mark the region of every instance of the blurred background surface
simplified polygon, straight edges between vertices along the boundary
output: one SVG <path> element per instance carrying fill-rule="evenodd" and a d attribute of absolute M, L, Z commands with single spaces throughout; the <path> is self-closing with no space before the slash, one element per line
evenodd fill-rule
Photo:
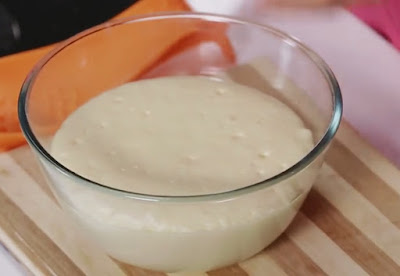
<path fill-rule="evenodd" d="M 67 38 L 83 30 L 103 22 L 109 19 L 137 1 L 138 0 L 0 0 L 0 56 L 6 55 L 50 44 Z"/>

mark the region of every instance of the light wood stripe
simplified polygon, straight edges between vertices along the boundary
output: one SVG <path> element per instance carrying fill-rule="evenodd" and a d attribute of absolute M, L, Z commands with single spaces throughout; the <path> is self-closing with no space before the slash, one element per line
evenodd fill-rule
<path fill-rule="evenodd" d="M 117 261 L 118 260 L 113 259 L 115 263 L 117 263 L 120 268 L 124 271 L 125 275 L 130 276 L 166 276 L 167 274 L 159 272 L 152 271 L 145 269 L 137 267 L 121 262 Z"/>
<path fill-rule="evenodd" d="M 300 212 L 295 218 L 289 227 L 286 232 L 287 236 L 321 268 L 326 273 L 333 276 L 352 275 L 362 276 L 368 274 L 356 263 L 322 231 L 312 222 Z"/>
<path fill-rule="evenodd" d="M 338 210 L 316 191 L 312 190 L 311 191 L 302 208 L 302 212 L 312 221 L 344 251 L 364 269 L 368 273 L 374 275 L 380 275 L 383 271 L 388 275 L 400 275 L 400 267 L 388 256 L 372 242 L 357 228 L 348 221 Z"/>
<path fill-rule="evenodd" d="M 367 237 L 373 242 L 392 259 L 400 266 L 400 230 L 394 225 L 367 200 L 341 177 L 336 174 L 331 168 L 324 166 L 320 178 L 315 185 L 315 189 L 323 196 L 355 226 Z"/>
<path fill-rule="evenodd" d="M 249 276 L 262 276 L 266 275 L 281 276 L 285 276 L 287 275 L 277 263 L 273 260 L 264 252 L 261 253 L 247 260 L 240 263 L 239 265 L 247 272 Z"/>
<path fill-rule="evenodd" d="M 26 272 L 30 272 L 34 275 L 40 275 L 44 274 L 40 271 L 40 268 L 36 266 L 35 262 L 27 256 L 24 252 L 24 248 L 20 248 L 13 238 L 16 238 L 12 235 L 9 235 L 5 230 L 1 228 L 1 223 L 0 225 L 0 240 L 1 246 L 7 250 L 18 263 L 24 267 Z"/>
<path fill-rule="evenodd" d="M 56 200 L 50 188 L 47 184 L 43 174 L 32 152 L 28 146 L 23 146 L 25 147 L 20 147 L 8 152 L 8 154 L 14 161 L 17 164 L 24 170 L 47 195 L 55 201 Z"/>
<path fill-rule="evenodd" d="M 101 250 L 90 241 L 64 213 L 55 203 L 53 199 L 47 196 L 43 191 L 27 173 L 23 170 L 7 155 L 0 155 L 0 168 L 8 171 L 8 175 L 0 175 L 0 191 L 3 191 L 21 210 L 30 219 L 45 233 L 47 240 L 54 242 L 85 274 L 94 275 L 110 275 L 115 276 L 124 274 L 120 268 Z"/>
<path fill-rule="evenodd" d="M 288 275 L 298 276 L 301 275 L 327 275 L 316 264 L 287 237 L 286 234 L 282 234 L 275 242 L 265 249 L 265 251 L 282 269 Z"/>
<path fill-rule="evenodd" d="M 84 274 L 57 246 L 54 242 L 47 238 L 46 234 L 41 231 L 32 220 L 28 217 L 0 190 L 0 226 L 11 238 L 26 256 L 34 262 L 36 268 L 42 275 L 74 275 L 78 276 Z"/>
<path fill-rule="evenodd" d="M 378 209 L 390 220 L 400 227 L 400 195 L 375 174 L 345 147 L 341 143 L 334 141 L 331 146 L 331 150 L 327 154 L 327 160 L 330 165 L 336 171 L 350 184 L 356 189 Z M 344 158 L 347 162 L 341 162 Z"/>
<path fill-rule="evenodd" d="M 248 275 L 246 271 L 245 271 L 238 265 L 234 265 L 229 267 L 219 269 L 212 271 L 208 272 L 207 274 L 211 276 L 246 276 Z"/>

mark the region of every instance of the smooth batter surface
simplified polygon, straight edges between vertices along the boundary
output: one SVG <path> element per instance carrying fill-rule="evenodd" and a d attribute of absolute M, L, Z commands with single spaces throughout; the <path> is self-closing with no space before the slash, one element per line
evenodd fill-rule
<path fill-rule="evenodd" d="M 296 114 L 278 100 L 256 90 L 228 81 L 220 81 L 203 77 L 169 77 L 129 83 L 104 93 L 88 102 L 70 115 L 56 134 L 52 143 L 52 153 L 61 163 L 81 175 L 106 185 L 135 192 L 168 195 L 185 195 L 221 192 L 249 185 L 272 176 L 286 169 L 302 158 L 314 145 L 311 133 Z M 278 237 L 292 220 L 310 188 L 316 174 L 316 168 L 311 167 L 273 187 L 225 201 L 190 202 L 186 203 L 150 202 L 120 197 L 108 192 L 100 191 L 61 176 L 50 168 L 49 172 L 62 198 L 61 203 L 70 210 L 83 226 L 111 256 L 123 262 L 152 269 L 170 272 L 183 271 L 205 271 L 237 262 L 254 255 Z"/>
<path fill-rule="evenodd" d="M 64 123 L 53 139 L 52 153 L 59 161 L 72 170 L 85 177 L 103 184 L 135 192 L 166 195 L 183 195 L 212 193 L 230 190 L 252 184 L 270 177 L 286 169 L 298 161 L 312 149 L 313 143 L 311 132 L 303 127 L 303 123 L 295 113 L 286 106 L 274 98 L 251 88 L 230 82 L 223 82 L 203 77 L 192 77 L 187 76 L 155 79 L 129 83 L 107 92 L 90 101 L 73 113 Z"/>

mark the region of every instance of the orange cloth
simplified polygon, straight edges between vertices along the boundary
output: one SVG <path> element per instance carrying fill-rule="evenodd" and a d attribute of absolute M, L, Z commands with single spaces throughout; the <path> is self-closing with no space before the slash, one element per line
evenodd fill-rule
<path fill-rule="evenodd" d="M 17 113 L 17 104 L 19 92 L 24 79 L 35 63 L 55 46 L 51 45 L 40 48 L 0 58 L 0 151 L 8 150 L 25 143 L 25 139 L 20 131 Z M 141 44 L 137 44 L 138 49 L 130 49 L 130 51 L 121 51 L 120 54 L 126 55 L 127 60 L 135 60 L 135 69 L 130 71 L 131 76 L 126 76 L 127 68 L 123 68 L 114 74 L 120 74 L 120 80 L 134 79 L 150 70 L 154 65 L 183 50 L 194 46 L 206 40 L 214 41 L 220 45 L 222 51 L 228 60 L 233 61 L 234 57 L 233 52 L 227 39 L 223 34 L 225 29 L 217 30 L 211 34 L 205 35 L 200 32 L 192 32 L 195 28 L 189 24 L 179 31 L 171 32 L 166 30 L 153 45 L 155 49 L 144 49 L 153 53 L 151 59 L 142 54 L 143 50 Z M 49 93 L 45 94 L 46 99 L 41 104 L 41 114 L 34 114 L 40 122 L 45 122 L 44 127 L 54 128 L 61 117 L 64 118 L 82 103 L 93 96 L 92 92 L 107 89 L 107 79 L 99 80 L 95 78 L 104 67 L 98 66 L 93 70 L 98 70 L 91 80 L 90 75 L 86 75 L 84 80 L 76 80 L 69 85 L 64 83 L 64 87 L 72 86 L 79 100 L 74 103 L 65 102 L 62 107 L 58 106 L 59 110 L 53 111 L 55 107 L 51 105 L 52 101 L 51 97 L 58 95 Z M 183 0 L 141 0 L 115 17 L 117 18 L 163 11 L 185 11 L 190 10 Z M 48 78 L 57 82 L 57 74 L 73 74 L 73 61 L 70 67 L 57 68 L 53 66 L 52 70 L 47 70 Z M 96 33 L 86 46 L 90 47 L 90 54 L 96 55 L 96 48 L 92 46 L 103 38 L 99 34 L 97 40 Z M 137 30 L 132 39 L 142 36 L 146 37 L 147 27 L 141 30 Z M 112 65 L 113 59 L 104 55 L 103 63 Z M 123 42 L 126 36 L 116 37 L 113 43 Z M 53 118 L 48 114 L 56 114 L 57 118 Z M 37 91 L 47 91 L 45 88 Z"/>

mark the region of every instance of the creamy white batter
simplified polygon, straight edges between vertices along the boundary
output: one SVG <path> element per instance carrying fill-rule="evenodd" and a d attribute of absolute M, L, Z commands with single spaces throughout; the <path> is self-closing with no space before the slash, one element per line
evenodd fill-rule
<path fill-rule="evenodd" d="M 314 144 L 311 132 L 305 128 L 303 122 L 293 111 L 276 99 L 257 90 L 228 81 L 223 81 L 202 77 L 179 76 L 132 82 L 106 92 L 89 101 L 68 117 L 56 134 L 52 143 L 52 155 L 65 166 L 83 176 L 108 186 L 135 192 L 162 195 L 187 195 L 215 193 L 243 187 L 266 179 L 288 168 L 307 154 Z M 155 203 L 117 197 L 70 181 L 52 179 L 60 184 L 57 189 L 70 201 L 66 206 L 72 210 L 80 221 L 112 256 L 125 262 L 163 271 L 206 270 L 225 265 L 250 257 L 271 242 L 284 230 L 295 214 L 311 186 L 315 173 L 306 171 L 289 180 L 264 190 L 225 202 L 181 203 Z"/>
<path fill-rule="evenodd" d="M 222 82 L 202 77 L 170 77 L 129 83 L 107 92 L 90 101 L 69 116 L 55 136 L 52 146 L 52 154 L 70 169 L 90 179 L 111 186 L 135 192 L 169 195 L 184 195 L 220 192 L 249 185 L 275 175 L 301 159 L 314 146 L 311 133 L 296 114 L 276 99 L 253 89 L 230 82 Z"/>

